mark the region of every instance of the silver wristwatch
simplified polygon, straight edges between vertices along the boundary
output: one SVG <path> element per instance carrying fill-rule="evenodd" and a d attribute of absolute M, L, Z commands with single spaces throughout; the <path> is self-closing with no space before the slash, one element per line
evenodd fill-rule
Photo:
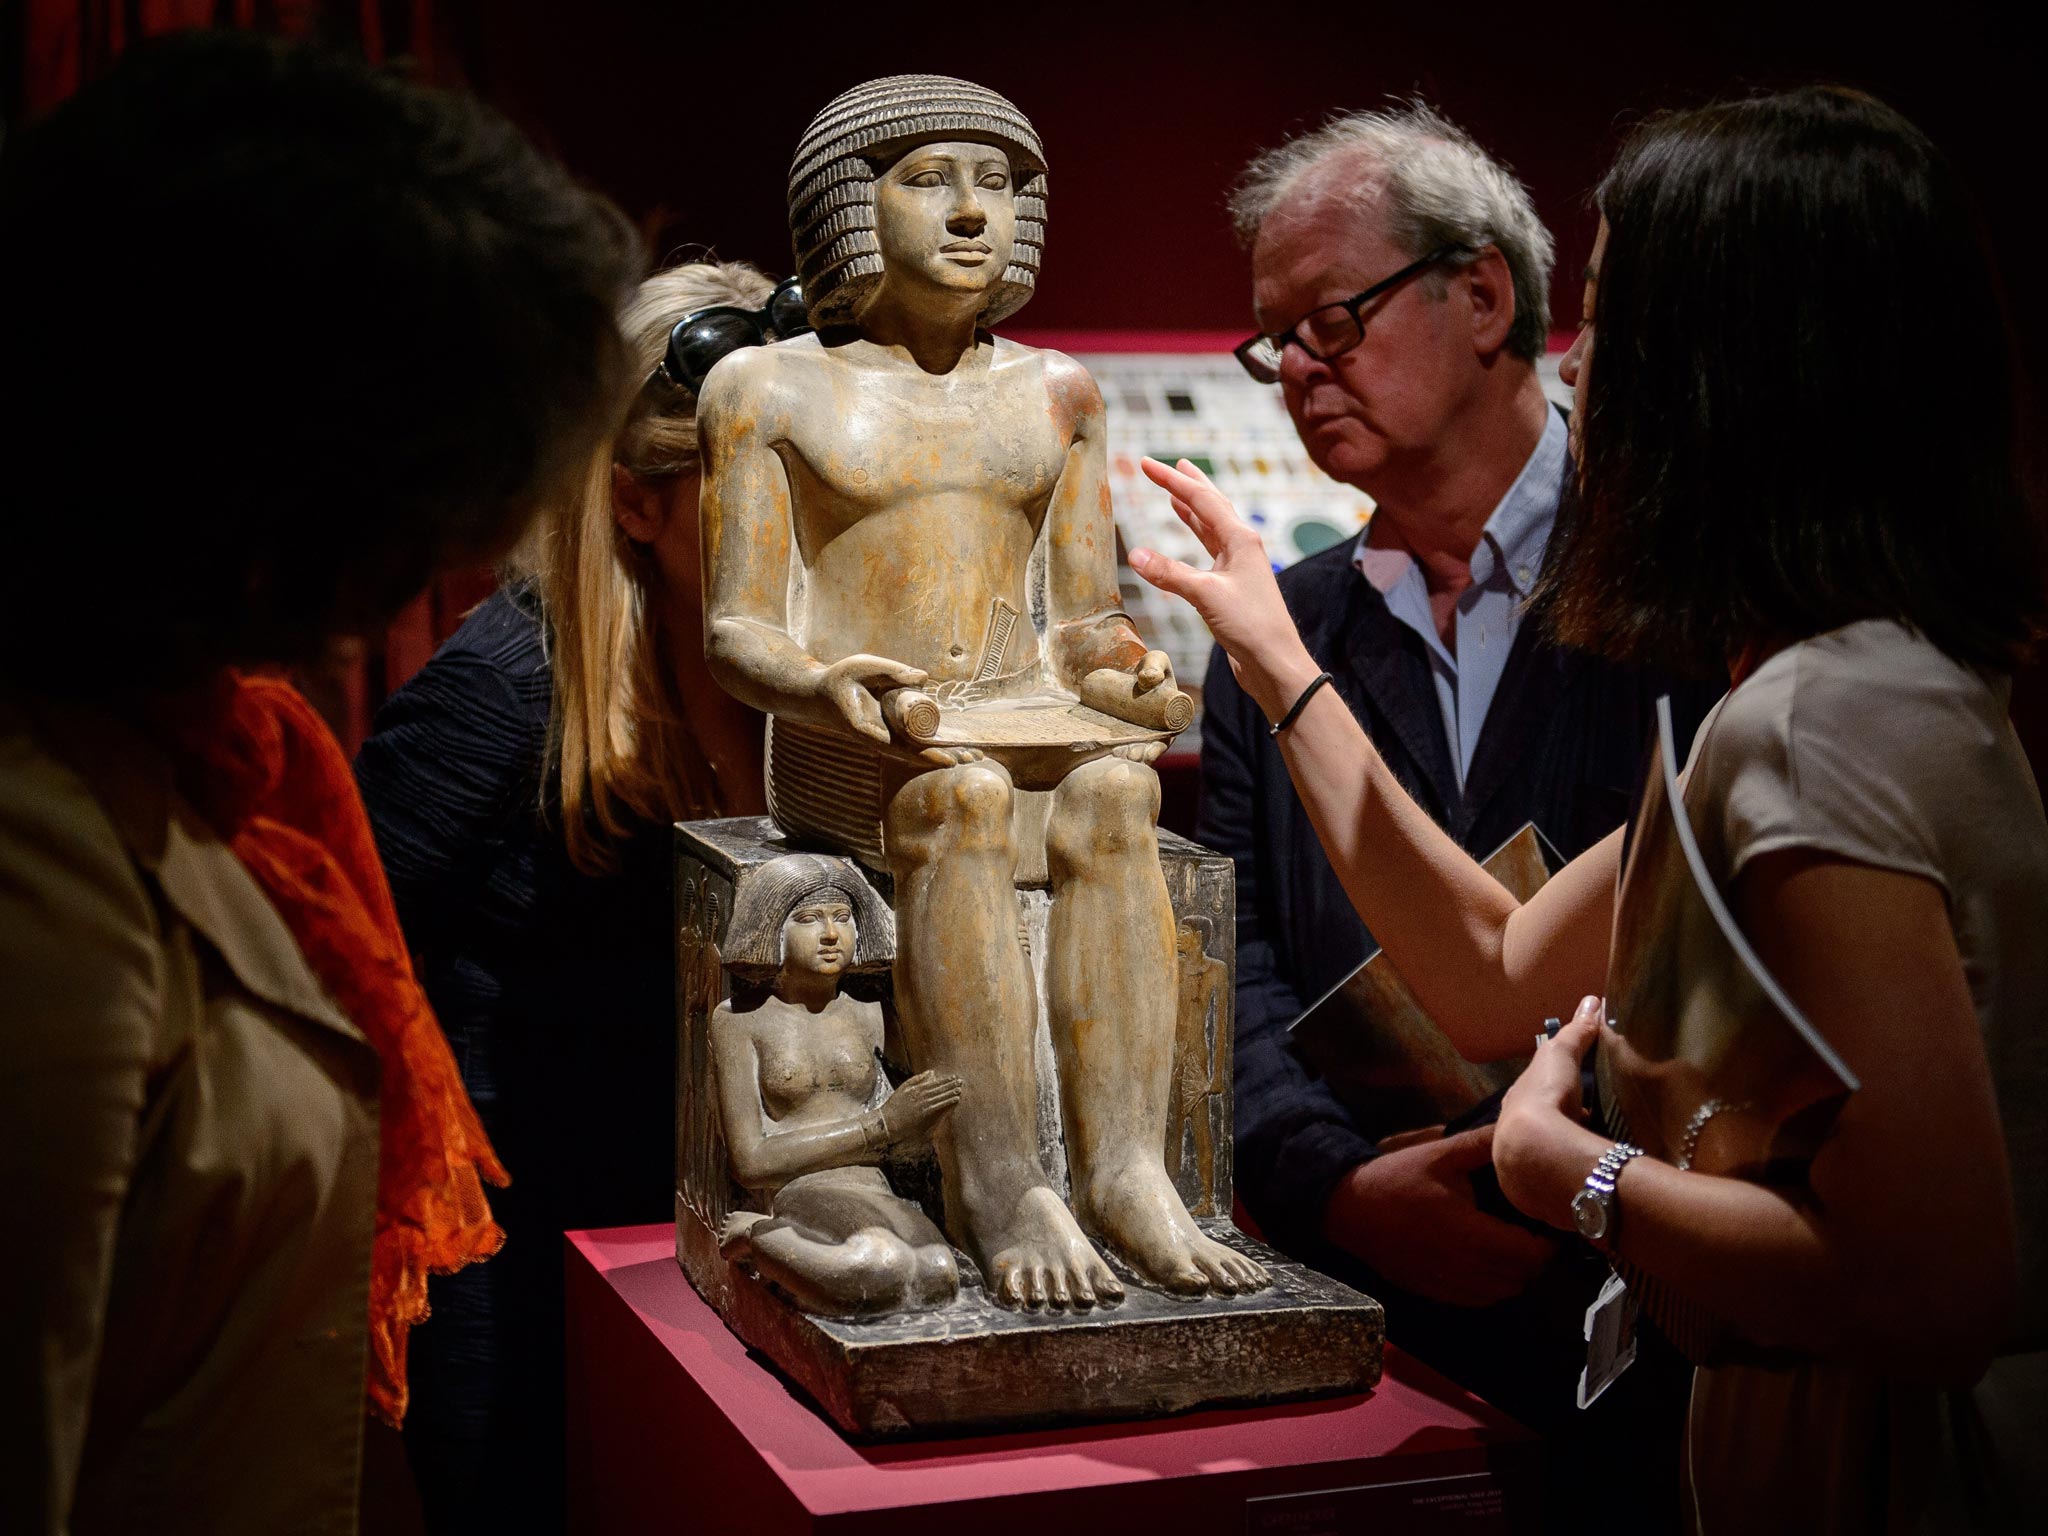
<path fill-rule="evenodd" d="M 1597 1244 L 1607 1241 L 1614 1229 L 1616 1212 L 1614 1204 L 1615 1185 L 1622 1167 L 1630 1160 L 1643 1154 L 1643 1148 L 1617 1141 L 1600 1159 L 1586 1179 L 1585 1186 L 1572 1198 L 1571 1207 L 1577 1231 L 1588 1241 Z"/>

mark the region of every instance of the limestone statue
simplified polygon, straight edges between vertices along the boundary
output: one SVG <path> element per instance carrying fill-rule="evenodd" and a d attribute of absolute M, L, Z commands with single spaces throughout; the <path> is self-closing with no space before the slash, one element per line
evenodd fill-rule
<path fill-rule="evenodd" d="M 994 91 L 946 77 L 906 76 L 868 82 L 827 105 L 804 135 L 791 172 L 789 213 L 814 334 L 731 354 L 707 378 L 700 401 L 707 659 L 725 688 L 769 715 L 770 809 L 785 831 L 829 842 L 892 877 L 897 931 L 895 1002 L 911 1065 L 958 1081 L 958 1107 L 934 1125 L 950 1234 L 980 1265 L 990 1297 L 1008 1306 L 1080 1308 L 1119 1300 L 1124 1290 L 1087 1235 L 1104 1240 L 1149 1284 L 1180 1295 L 1233 1294 L 1269 1283 L 1260 1265 L 1201 1233 L 1163 1167 L 1176 1029 L 1175 926 L 1158 854 L 1156 757 L 1191 713 L 1164 653 L 1148 649 L 1119 605 L 1102 399 L 1091 377 L 1067 357 L 988 334 L 1031 296 L 1046 231 L 1046 160 L 1030 123 Z M 1017 935 L 1017 882 L 1046 883 L 1052 896 L 1044 969 L 1072 1188 L 1071 1212 L 1050 1184 L 1036 1145 L 1035 986 Z"/>
<path fill-rule="evenodd" d="M 1193 1149 L 1200 1199 L 1191 1209 L 1198 1215 L 1215 1215 L 1215 1149 L 1208 1107 L 1212 1095 L 1228 1091 L 1227 1064 L 1215 1058 L 1209 1026 L 1229 982 L 1228 968 L 1207 956 L 1208 926 L 1202 918 L 1183 918 L 1176 928 L 1176 1029 L 1165 1145 L 1166 1165 L 1178 1164 L 1185 1136 Z"/>
<path fill-rule="evenodd" d="M 778 860 L 747 886 L 731 917 L 725 959 L 735 973 L 767 979 L 766 995 L 749 1009 L 722 1001 L 711 1015 L 710 1044 L 719 1115 L 733 1176 L 767 1205 L 766 1211 L 734 1211 L 725 1226 L 720 1248 L 787 1293 L 806 1311 L 829 1316 L 863 1315 L 945 1305 L 958 1290 L 958 1268 L 944 1237 L 917 1206 L 897 1196 L 877 1165 L 894 1148 L 926 1138 L 960 1100 L 960 1080 L 948 1074 L 924 1071 L 887 1094 L 878 1065 L 883 1039 L 882 1007 L 843 994 L 840 981 L 849 971 L 874 969 L 889 959 L 890 915 L 864 878 L 839 859 L 797 853 Z"/>

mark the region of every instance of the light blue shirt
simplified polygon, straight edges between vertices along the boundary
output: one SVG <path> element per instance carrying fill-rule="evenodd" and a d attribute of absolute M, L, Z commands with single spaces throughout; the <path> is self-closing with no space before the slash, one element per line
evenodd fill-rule
<path fill-rule="evenodd" d="M 1555 521 L 1568 464 L 1568 436 L 1564 417 L 1553 408 L 1537 446 L 1489 518 L 1470 560 L 1471 584 L 1457 597 L 1455 623 L 1455 656 L 1439 637 L 1422 568 L 1405 550 L 1371 548 L 1362 534 L 1354 549 L 1353 564 L 1385 598 L 1391 614 L 1423 638 L 1461 792 Z"/>

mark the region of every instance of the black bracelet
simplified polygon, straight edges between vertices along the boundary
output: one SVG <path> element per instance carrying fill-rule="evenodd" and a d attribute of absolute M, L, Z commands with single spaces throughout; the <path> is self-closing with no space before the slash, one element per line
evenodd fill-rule
<path fill-rule="evenodd" d="M 1314 695 L 1322 686 L 1333 682 L 1332 675 L 1325 670 L 1307 685 L 1294 703 L 1278 722 L 1269 726 L 1269 736 L 1276 737 L 1294 723 Z"/>

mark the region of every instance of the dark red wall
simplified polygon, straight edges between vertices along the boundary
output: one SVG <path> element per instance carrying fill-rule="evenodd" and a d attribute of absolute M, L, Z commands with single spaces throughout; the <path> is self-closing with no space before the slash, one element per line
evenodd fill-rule
<path fill-rule="evenodd" d="M 1524 7 L 1409 3 L 1031 6 L 975 0 L 772 7 L 684 0 L 33 0 L 0 8 L 0 112 L 56 100 L 119 40 L 131 10 L 147 30 L 210 18 L 326 34 L 345 44 L 421 58 L 431 79 L 466 78 L 641 220 L 662 253 L 709 246 L 780 272 L 790 261 L 781 200 L 790 152 L 810 115 L 836 92 L 877 74 L 925 69 L 965 75 L 1007 92 L 1037 123 L 1051 158 L 1050 242 L 1039 294 L 1019 322 L 1033 329 L 1248 329 L 1247 279 L 1224 216 L 1224 189 L 1254 151 L 1337 110 L 1420 92 L 1462 122 L 1524 175 L 1561 248 L 1553 315 L 1569 326 L 1593 227 L 1583 201 L 1627 125 L 1652 109 L 1821 78 L 1868 88 L 1904 110 L 1950 152 L 1973 191 L 2006 285 L 2020 360 L 2037 402 L 2048 373 L 2048 291 L 2036 276 L 2048 239 L 2041 112 L 2048 90 L 2038 6 L 1940 2 L 1904 16 L 1843 0 Z M 2036 748 L 2048 748 L 2048 681 L 2022 678 L 2015 712 Z M 2037 406 L 2029 406 L 2028 462 L 2037 507 L 2048 507 L 2048 467 Z M 394 680 L 418 661 L 445 624 L 415 615 L 418 634 L 392 649 Z M 1942 388 L 1942 358 L 1922 359 L 1917 388 Z"/>
<path fill-rule="evenodd" d="M 437 12 L 471 81 L 644 222 L 662 252 L 706 246 L 780 272 L 790 263 L 782 202 L 789 155 L 808 118 L 836 92 L 876 74 L 927 70 L 965 75 L 1009 94 L 1036 122 L 1051 161 L 1049 246 L 1038 295 L 1019 323 L 1034 328 L 1249 328 L 1246 272 L 1223 212 L 1225 188 L 1252 152 L 1334 111 L 1420 91 L 1520 171 L 1560 244 L 1553 308 L 1560 326 L 1577 321 L 1578 283 L 1594 227 L 1583 202 L 1627 125 L 1649 111 L 1754 89 L 1825 79 L 1870 89 L 1910 115 L 1952 155 L 1973 190 L 2006 284 L 2023 369 L 2036 382 L 2048 374 L 2048 292 L 2036 276 L 2048 239 L 2041 114 L 2048 95 L 2040 23 L 2014 19 L 2039 7 L 1940 2 L 1904 20 L 1867 2 L 1492 6 L 1411 0 L 1407 4 L 1071 5 L 1044 8 L 979 0 L 782 7 L 620 0 L 453 0 Z M 2015 712 L 2040 764 L 2048 759 L 2048 682 L 2021 678 Z M 2038 506 L 2048 505 L 2035 408 L 2028 460 Z M 1924 358 L 1918 388 L 1942 387 L 1942 359 Z"/>
<path fill-rule="evenodd" d="M 790 153 L 809 116 L 837 91 L 875 74 L 920 70 L 961 73 L 1010 94 L 1039 127 L 1052 167 L 1047 271 L 1026 323 L 1035 328 L 1235 328 L 1247 322 L 1246 277 L 1223 216 L 1223 190 L 1251 153 L 1331 111 L 1421 91 L 1511 162 L 1529 183 L 1562 248 L 1555 304 L 1563 321 L 1576 320 L 1576 278 L 1592 236 L 1583 203 L 1625 124 L 1646 111 L 1756 87 L 1827 78 L 1875 90 L 1913 117 L 1962 162 L 2005 252 L 2028 253 L 2048 242 L 2039 162 L 2042 53 L 2005 15 L 2019 7 L 1943 4 L 1908 29 L 1880 23 L 1871 5 L 1762 4 L 1517 7 L 1515 13 L 1469 4 L 1303 4 L 1258 0 L 1235 6 L 1017 6 L 970 0 L 774 8 L 622 1 L 466 0 L 443 10 L 476 84 L 657 230 L 664 245 L 703 244 L 780 269 L 789 262 L 781 199 Z M 2039 334 L 2044 304 L 2031 290 L 2020 295 L 2023 328 Z"/>

